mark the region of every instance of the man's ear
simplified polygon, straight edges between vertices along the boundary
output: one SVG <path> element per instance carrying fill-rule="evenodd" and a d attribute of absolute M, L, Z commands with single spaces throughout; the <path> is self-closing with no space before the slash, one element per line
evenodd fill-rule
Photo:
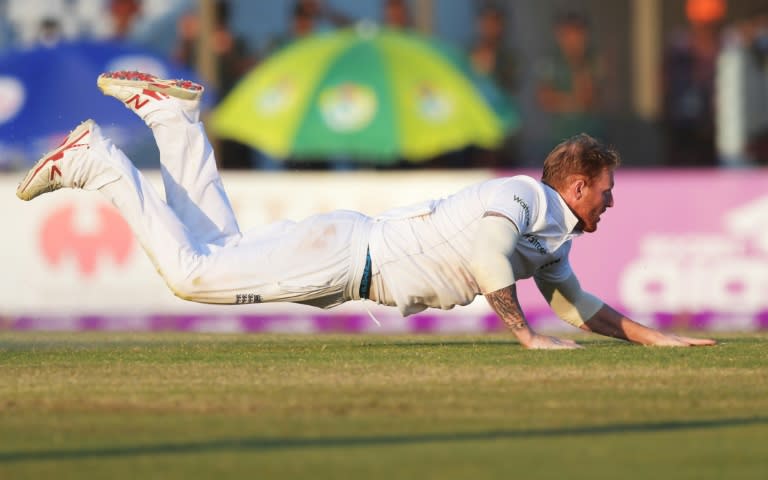
<path fill-rule="evenodd" d="M 576 200 L 580 200 L 584 194 L 584 192 L 586 185 L 586 179 L 582 176 L 575 176 L 571 179 L 570 186 L 573 195 Z"/>

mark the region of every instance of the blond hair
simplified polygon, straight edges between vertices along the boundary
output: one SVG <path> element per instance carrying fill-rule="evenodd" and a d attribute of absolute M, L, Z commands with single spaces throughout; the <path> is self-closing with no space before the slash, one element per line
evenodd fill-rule
<path fill-rule="evenodd" d="M 588 183 L 598 177 L 606 169 L 614 170 L 621 162 L 618 152 L 612 147 L 603 144 L 589 135 L 583 133 L 572 137 L 562 142 L 553 149 L 545 159 L 542 176 L 542 182 L 556 189 L 566 186 L 569 178 L 574 175 L 580 175 L 586 177 Z"/>

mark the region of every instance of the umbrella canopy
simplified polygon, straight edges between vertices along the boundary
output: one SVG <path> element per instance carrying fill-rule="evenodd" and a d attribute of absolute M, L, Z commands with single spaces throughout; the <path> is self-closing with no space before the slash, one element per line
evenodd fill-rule
<path fill-rule="evenodd" d="M 151 133 L 139 118 L 114 99 L 104 96 L 96 86 L 96 79 L 101 72 L 115 70 L 140 70 L 166 78 L 194 78 L 192 73 L 171 63 L 167 58 L 138 46 L 119 42 L 101 42 L 79 41 L 62 43 L 55 46 L 10 51 L 0 56 L 0 165 L 7 168 L 24 166 L 57 145 L 68 132 L 86 118 L 94 118 L 110 136 L 127 149 L 151 141 Z"/>
<path fill-rule="evenodd" d="M 213 133 L 248 144 L 278 158 L 317 158 L 346 156 L 359 161 L 380 164 L 394 163 L 401 158 L 418 161 L 472 144 L 483 147 L 494 147 L 503 139 L 515 120 L 508 104 L 490 104 L 489 85 L 471 74 L 468 64 L 446 46 L 413 33 L 378 28 L 369 24 L 320 34 L 293 43 L 274 54 L 250 72 L 214 110 L 210 122 Z"/>

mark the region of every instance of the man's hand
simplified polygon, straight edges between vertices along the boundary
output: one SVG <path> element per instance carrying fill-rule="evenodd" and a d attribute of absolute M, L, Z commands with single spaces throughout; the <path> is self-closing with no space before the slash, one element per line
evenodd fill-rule
<path fill-rule="evenodd" d="M 551 349 L 580 349 L 584 347 L 571 340 L 558 338 L 553 336 L 549 336 L 537 334 L 534 334 L 529 341 L 525 344 L 523 346 L 528 349 L 550 350 Z"/>
<path fill-rule="evenodd" d="M 705 339 L 686 337 L 673 334 L 663 334 L 659 339 L 650 345 L 654 346 L 669 347 L 679 347 L 702 346 L 712 346 L 717 344 L 717 341 L 712 339 Z"/>

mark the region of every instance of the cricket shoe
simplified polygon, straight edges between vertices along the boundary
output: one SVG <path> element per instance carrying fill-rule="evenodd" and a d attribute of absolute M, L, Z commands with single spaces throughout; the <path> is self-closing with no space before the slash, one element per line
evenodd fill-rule
<path fill-rule="evenodd" d="M 135 71 L 114 71 L 101 74 L 97 80 L 97 85 L 103 94 L 116 98 L 142 118 L 145 122 L 150 123 L 150 115 L 157 111 L 172 112 L 181 112 L 189 119 L 196 122 L 199 116 L 200 100 L 204 91 L 203 86 L 188 80 L 172 79 L 161 79 L 151 74 Z"/>
<path fill-rule="evenodd" d="M 95 164 L 91 157 L 89 152 L 94 141 L 100 141 L 99 127 L 92 119 L 83 122 L 72 131 L 57 148 L 45 154 L 29 171 L 16 190 L 16 194 L 20 199 L 28 201 L 44 193 L 54 191 L 64 187 L 90 189 L 97 188 L 119 178 L 119 174 L 113 171 L 105 164 Z"/>

